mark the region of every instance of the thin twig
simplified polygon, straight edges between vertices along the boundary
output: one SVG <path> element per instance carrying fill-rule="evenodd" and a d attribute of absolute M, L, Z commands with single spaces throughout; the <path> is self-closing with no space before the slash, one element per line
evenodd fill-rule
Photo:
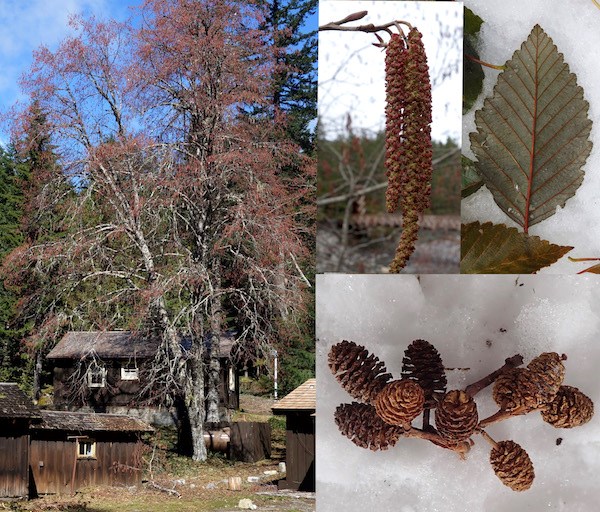
<path fill-rule="evenodd" d="M 466 453 L 469 451 L 472 444 L 470 441 L 453 442 L 445 439 L 430 426 L 427 431 L 412 427 L 410 429 L 404 432 L 404 436 L 425 439 L 443 448 L 456 452 L 462 458 L 464 458 Z"/>
<path fill-rule="evenodd" d="M 303 272 L 300 268 L 293 253 L 289 252 L 294 265 L 301 278 L 309 288 L 313 288 L 310 282 Z"/>
<path fill-rule="evenodd" d="M 384 31 L 390 34 L 393 33 L 388 29 L 391 27 L 396 27 L 400 24 L 406 25 L 409 29 L 413 29 L 410 23 L 400 20 L 396 20 L 382 25 L 367 24 L 352 27 L 340 25 L 339 22 L 331 22 L 319 27 L 319 31 L 330 31 L 334 30 L 341 31 L 358 31 L 368 33 L 374 33 Z"/>
<path fill-rule="evenodd" d="M 497 65 L 491 64 L 476 58 L 470 55 L 465 53 L 465 56 L 467 59 L 486 67 L 501 71 L 505 69 L 505 65 Z"/>
<path fill-rule="evenodd" d="M 475 431 L 478 433 L 495 448 L 499 447 L 498 446 L 495 440 L 485 432 L 482 428 L 479 428 Z"/>
<path fill-rule="evenodd" d="M 508 369 L 517 367 L 523 364 L 523 357 L 519 354 L 518 354 L 506 359 L 505 363 L 502 367 L 476 382 L 467 386 L 464 391 L 469 395 L 473 397 L 483 389 L 493 383 L 498 376 L 503 372 Z"/>
<path fill-rule="evenodd" d="M 345 201 L 383 189 L 387 187 L 387 182 L 386 182 L 359 189 L 343 195 L 326 198 L 317 199 L 317 207 L 324 206 Z M 460 148 L 455 148 L 441 156 L 432 162 L 432 165 L 436 165 L 446 160 L 460 152 Z"/>
<path fill-rule="evenodd" d="M 506 411 L 501 409 L 487 418 L 480 421 L 478 426 L 482 428 L 497 422 L 503 421 L 511 417 L 525 414 L 534 410 L 525 407 L 521 407 L 511 411 Z"/>
<path fill-rule="evenodd" d="M 378 38 L 378 43 L 373 43 L 373 45 L 382 48 L 387 47 L 387 44 L 377 32 L 386 32 L 391 37 L 394 33 L 389 29 L 394 26 L 402 37 L 406 37 L 405 36 L 400 25 L 406 25 L 410 31 L 413 28 L 411 24 L 401 20 L 397 20 L 381 25 L 370 24 L 355 26 L 345 26 L 346 23 L 359 20 L 365 17 L 368 13 L 368 11 L 358 11 L 360 12 L 353 13 L 338 21 L 328 23 L 319 27 L 319 31 L 348 31 L 369 33 L 373 33 Z"/>

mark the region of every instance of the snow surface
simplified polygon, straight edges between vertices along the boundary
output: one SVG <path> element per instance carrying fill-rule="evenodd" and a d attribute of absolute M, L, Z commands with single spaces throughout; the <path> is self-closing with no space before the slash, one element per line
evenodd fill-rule
<path fill-rule="evenodd" d="M 561 1 L 535 0 L 505 0 L 492 2 L 488 0 L 465 0 L 464 4 L 484 19 L 480 34 L 480 55 L 483 60 L 495 64 L 504 64 L 526 39 L 536 23 L 540 25 L 550 37 L 563 55 L 572 72 L 577 75 L 577 82 L 584 90 L 584 96 L 590 105 L 588 114 L 594 124 L 590 136 L 594 146 L 584 168 L 585 176 L 583 183 L 574 197 L 568 200 L 564 208 L 551 217 L 532 227 L 529 232 L 555 244 L 573 246 L 573 250 L 552 266 L 542 269 L 541 273 L 562 273 L 573 274 L 594 264 L 569 262 L 568 257 L 600 257 L 600 73 L 598 64 L 600 53 L 600 9 L 590 0 L 565 0 Z M 498 208 L 487 188 L 483 188 L 462 202 L 462 222 L 487 221 L 517 226 Z M 475 131 L 474 112 L 482 107 L 483 99 L 491 95 L 499 72 L 485 67 L 484 91 L 473 108 L 463 119 L 463 154 L 471 158 L 475 158 L 470 148 L 469 133 Z"/>
<path fill-rule="evenodd" d="M 384 66 L 385 53 L 371 44 L 376 41 L 375 35 L 356 32 L 322 31 L 319 35 L 319 116 L 322 131 L 328 136 L 345 133 L 347 113 L 352 115 L 353 128 L 359 133 L 374 134 L 384 129 L 385 89 Z M 381 24 L 396 20 L 404 20 L 414 25 L 422 32 L 432 79 L 451 61 L 461 62 L 462 45 L 460 36 L 458 45 L 452 46 L 452 37 L 446 37 L 441 45 L 439 37 L 442 29 L 449 35 L 462 32 L 462 2 L 417 2 L 320 0 L 319 5 L 319 25 L 339 20 L 352 13 L 367 9 L 369 15 L 357 22 L 351 22 L 349 26 L 372 23 Z M 460 144 L 461 128 L 461 107 L 462 75 L 459 69 L 441 83 L 432 89 L 433 114 L 432 137 L 443 142 L 449 137 Z"/>
<path fill-rule="evenodd" d="M 600 417 L 596 416 L 589 424 L 573 429 L 557 429 L 545 423 L 536 412 L 492 425 L 485 430 L 497 441 L 511 439 L 525 447 L 534 464 L 536 476 L 532 489 L 521 493 L 513 492 L 497 479 L 489 463 L 490 445 L 479 436 L 474 436 L 475 444 L 464 462 L 456 454 L 419 439 L 402 439 L 388 451 L 373 452 L 358 447 L 339 433 L 333 419 L 334 410 L 339 404 L 353 401 L 332 376 L 327 366 L 327 354 L 330 346 L 344 339 L 361 344 L 384 361 L 395 378 L 400 376 L 403 352 L 412 340 L 422 338 L 432 342 L 440 352 L 446 367 L 471 368 L 447 372 L 449 388 L 461 388 L 499 368 L 507 357 L 521 352 L 527 362 L 541 352 L 554 351 L 567 354 L 565 383 L 578 387 L 599 405 L 600 401 L 600 344 L 597 337 L 600 324 L 600 290 L 596 276 L 450 276 L 432 275 L 412 276 L 344 275 L 317 275 L 317 373 L 318 385 L 316 447 L 317 509 L 328 512 L 455 512 L 553 511 L 586 512 L 597 510 L 600 493 L 596 478 L 600 471 Z M 498 410 L 488 388 L 476 396 L 481 419 Z M 563 440 L 559 447 L 555 442 L 560 436 Z"/>

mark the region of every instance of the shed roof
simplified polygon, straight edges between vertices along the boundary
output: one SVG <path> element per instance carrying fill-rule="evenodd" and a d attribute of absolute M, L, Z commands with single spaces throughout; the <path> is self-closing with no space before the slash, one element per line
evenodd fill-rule
<path fill-rule="evenodd" d="M 111 414 L 78 412 L 60 411 L 40 410 L 42 422 L 31 427 L 35 430 L 60 430 L 72 432 L 86 433 L 95 432 L 148 432 L 153 431 L 153 428 L 143 421 L 133 417 L 123 415 Z"/>
<path fill-rule="evenodd" d="M 276 414 L 282 414 L 286 411 L 296 410 L 315 411 L 316 409 L 316 378 L 308 379 L 308 380 L 291 392 L 272 407 L 273 412 Z"/>
<path fill-rule="evenodd" d="M 160 343 L 159 337 L 149 337 L 129 331 L 71 331 L 66 333 L 54 348 L 47 355 L 47 359 L 80 359 L 86 357 L 92 353 L 101 358 L 129 358 L 133 357 L 148 358 L 155 355 Z M 234 335 L 229 333 L 222 333 L 220 344 L 220 357 L 229 357 L 235 341 Z M 189 341 L 182 337 L 182 346 L 189 349 Z"/>
<path fill-rule="evenodd" d="M 31 399 L 20 389 L 16 383 L 0 383 L 0 418 L 25 418 L 38 419 L 40 415 L 39 409 L 33 404 Z"/>

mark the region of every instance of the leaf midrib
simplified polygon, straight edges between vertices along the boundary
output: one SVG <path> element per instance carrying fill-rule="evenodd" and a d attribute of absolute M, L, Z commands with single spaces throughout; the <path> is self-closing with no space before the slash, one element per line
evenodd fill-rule
<path fill-rule="evenodd" d="M 527 183 L 526 201 L 524 215 L 524 233 L 527 234 L 529 227 L 530 209 L 533 184 L 533 178 L 536 153 L 535 149 L 536 137 L 537 115 L 538 93 L 539 80 L 538 78 L 539 68 L 538 64 L 539 54 L 539 32 L 538 32 L 535 46 L 534 75 L 532 78 L 534 83 L 533 106 L 531 134 L 530 157 L 529 173 Z"/>

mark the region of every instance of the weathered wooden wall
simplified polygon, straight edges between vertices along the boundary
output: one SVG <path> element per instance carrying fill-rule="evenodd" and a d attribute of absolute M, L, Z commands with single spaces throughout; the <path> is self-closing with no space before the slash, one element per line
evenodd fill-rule
<path fill-rule="evenodd" d="M 128 361 L 108 360 L 104 362 L 106 370 L 106 386 L 101 388 L 86 388 L 85 384 L 80 389 L 84 391 L 84 396 L 73 392 L 74 360 L 56 359 L 53 378 L 54 391 L 53 398 L 55 407 L 62 408 L 85 406 L 89 406 L 98 412 L 105 412 L 110 407 L 135 407 L 139 402 L 139 392 L 150 365 L 147 361 L 139 362 L 139 369 L 140 380 L 121 380 L 121 365 Z M 221 420 L 230 421 L 230 411 L 239 409 L 239 376 L 235 375 L 235 390 L 231 391 L 228 386 L 230 361 L 222 359 L 221 364 L 219 391 L 219 404 L 221 408 Z M 149 403 L 148 405 L 162 405 L 159 403 Z"/>
<path fill-rule="evenodd" d="M 130 469 L 136 467 L 136 452 L 138 448 L 134 438 L 127 441 L 115 441 L 108 438 L 99 438 L 96 434 L 96 457 L 92 459 L 77 459 L 76 465 L 75 490 L 88 486 L 100 485 L 119 486 L 133 486 L 141 484 L 141 471 Z M 71 481 L 76 453 L 76 441 L 58 437 L 54 435 L 33 434 L 31 442 L 30 457 L 33 479 L 32 485 L 36 494 L 58 494 L 71 492 Z M 116 468 L 115 463 L 121 464 L 120 469 Z M 123 433 L 117 433 L 118 436 L 123 437 Z"/>
<path fill-rule="evenodd" d="M 29 437 L 25 429 L 20 424 L 0 422 L 0 498 L 11 498 L 28 497 L 29 493 Z"/>
<path fill-rule="evenodd" d="M 314 466 L 315 454 L 315 430 L 314 419 L 309 412 L 288 412 L 286 422 L 286 480 L 280 482 L 279 487 L 284 488 L 305 491 L 315 491 L 315 471 Z"/>
<path fill-rule="evenodd" d="M 73 392 L 73 386 L 72 382 L 75 371 L 73 360 L 57 360 L 55 363 L 53 383 L 54 387 L 54 405 L 58 407 L 76 405 L 74 406 L 88 405 L 100 412 L 108 406 L 130 406 L 137 401 L 140 388 L 140 380 L 121 380 L 121 362 L 109 360 L 105 362 L 106 374 L 106 386 L 99 388 L 88 388 L 84 397 Z M 140 370 L 140 375 L 143 371 L 143 366 Z M 83 389 L 86 387 L 84 382 Z"/>
<path fill-rule="evenodd" d="M 254 462 L 271 457 L 271 428 L 268 423 L 260 422 L 237 422 L 231 424 L 230 443 L 230 452 L 229 456 L 233 460 L 248 462 Z"/>

